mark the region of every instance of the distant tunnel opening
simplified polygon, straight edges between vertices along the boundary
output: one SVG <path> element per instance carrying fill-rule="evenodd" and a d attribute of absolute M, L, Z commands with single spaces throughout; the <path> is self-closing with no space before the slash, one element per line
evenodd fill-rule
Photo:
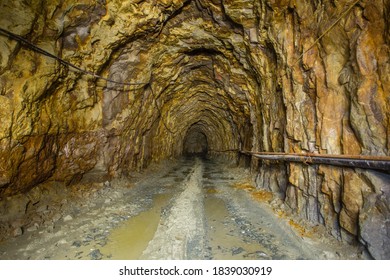
<path fill-rule="evenodd" d="M 194 128 L 189 130 L 184 140 L 183 151 L 183 155 L 188 156 L 200 156 L 205 157 L 207 154 L 209 149 L 208 146 L 208 141 L 206 136 L 203 132 L 198 129 Z"/>

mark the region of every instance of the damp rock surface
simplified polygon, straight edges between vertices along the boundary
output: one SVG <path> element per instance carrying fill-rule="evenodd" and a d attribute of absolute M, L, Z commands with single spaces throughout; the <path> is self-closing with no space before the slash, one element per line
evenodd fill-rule
<path fill-rule="evenodd" d="M 247 166 L 256 176 L 256 187 L 271 192 L 300 219 L 323 226 L 337 239 L 349 243 L 358 242 L 366 247 L 374 258 L 389 259 L 390 238 L 389 234 L 390 172 L 307 164 L 265 162 L 242 155 L 238 151 L 297 153 L 378 156 L 390 156 L 390 37 L 389 6 L 383 0 L 297 1 L 241 1 L 203 0 L 124 1 L 119 0 L 91 1 L 0 0 L 0 213 L 0 230 L 18 235 L 29 230 L 40 231 L 42 221 L 50 217 L 53 223 L 69 215 L 53 216 L 65 203 L 55 199 L 45 206 L 41 190 L 45 189 L 57 198 L 65 196 L 53 190 L 56 185 L 67 186 L 99 184 L 139 171 L 155 163 L 193 153 Z M 28 224 L 29 214 L 40 209 L 41 216 Z M 20 195 L 20 205 L 14 205 L 7 199 Z M 7 31 L 25 39 L 24 43 L 9 37 Z M 10 218 L 23 221 L 23 225 L 10 225 Z M 57 56 L 62 62 L 47 56 L 44 52 Z M 76 71 L 63 61 L 86 71 Z M 114 198 L 106 198 L 105 204 L 109 205 Z M 7 212 L 20 213 L 11 218 Z M 33 196 L 21 198 L 26 192 Z"/>

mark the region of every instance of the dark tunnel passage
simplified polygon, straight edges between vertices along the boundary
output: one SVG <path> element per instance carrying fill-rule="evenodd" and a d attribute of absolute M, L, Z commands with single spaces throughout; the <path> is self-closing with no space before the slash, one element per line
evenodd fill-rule
<path fill-rule="evenodd" d="M 102 202 L 91 204 L 108 207 L 125 193 L 128 199 L 122 206 L 137 209 L 138 202 L 145 200 L 144 211 L 152 196 L 162 208 L 167 199 L 152 187 L 157 185 L 174 197 L 188 187 L 174 185 L 193 171 L 199 178 L 187 178 L 194 187 L 185 199 L 197 198 L 197 206 L 206 195 L 212 203 L 233 203 L 236 188 L 247 191 L 249 196 L 286 213 L 303 222 L 321 227 L 334 240 L 363 246 L 374 259 L 390 259 L 390 179 L 387 168 L 390 163 L 390 82 L 389 9 L 383 0 L 295 1 L 242 0 L 238 1 L 208 0 L 123 1 L 119 0 L 94 1 L 0 0 L 0 238 L 24 237 L 46 227 L 53 233 L 56 223 L 71 220 L 65 212 L 57 213 L 67 206 L 69 197 L 88 196 L 91 189 L 101 191 Z M 137 178 L 160 164 L 175 178 L 152 173 L 150 183 L 136 193 L 139 197 L 131 201 L 132 192 L 120 189 L 123 185 L 134 186 Z M 384 167 L 375 170 L 369 160 L 363 165 L 334 165 L 335 157 L 343 157 L 343 162 L 380 158 Z M 234 168 L 241 168 L 236 177 L 223 174 Z M 54 193 L 54 198 L 46 197 L 48 193 Z M 70 196 L 58 198 L 59 193 Z"/>
<path fill-rule="evenodd" d="M 185 137 L 183 149 L 183 155 L 188 156 L 197 156 L 206 157 L 209 149 L 208 146 L 208 141 L 206 136 L 198 126 L 197 128 L 194 124 L 188 131 Z"/>

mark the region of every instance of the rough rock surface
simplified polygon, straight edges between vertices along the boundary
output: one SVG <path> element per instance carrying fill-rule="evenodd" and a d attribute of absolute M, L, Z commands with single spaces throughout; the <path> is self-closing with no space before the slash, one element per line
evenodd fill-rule
<path fill-rule="evenodd" d="M 83 1 L 55 0 L 8 1 L 0 0 L 0 27 L 22 36 L 37 46 L 86 70 L 119 82 L 142 83 L 134 86 L 116 84 L 77 72 L 1 34 L 0 45 L 0 193 L 1 199 L 28 191 L 42 182 L 59 181 L 71 184 L 84 179 L 117 177 L 147 166 L 153 162 L 182 155 L 186 143 L 191 143 L 191 135 L 205 135 L 209 155 L 238 160 L 236 150 L 288 152 L 313 152 L 323 154 L 339 154 L 390 155 L 390 118 L 389 7 L 381 0 L 341 1 L 205 0 L 121 1 L 117 0 Z M 252 159 L 251 166 L 257 175 L 257 187 L 272 190 L 298 215 L 314 223 L 324 224 L 335 237 L 352 242 L 357 240 L 366 245 L 374 258 L 390 258 L 389 201 L 390 176 L 384 173 L 326 166 L 310 166 L 293 163 L 285 165 L 263 163 Z M 204 149 L 190 145 L 189 152 Z"/>

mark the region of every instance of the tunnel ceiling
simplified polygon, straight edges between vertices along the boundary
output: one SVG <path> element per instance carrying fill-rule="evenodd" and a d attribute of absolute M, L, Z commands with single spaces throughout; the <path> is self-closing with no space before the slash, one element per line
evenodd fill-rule
<path fill-rule="evenodd" d="M 2 131 L 7 141 L 3 141 L 4 145 L 13 147 L 21 142 L 27 146 L 45 145 L 51 138 L 52 144 L 45 152 L 55 154 L 52 160 L 74 170 L 66 180 L 73 180 L 75 175 L 82 176 L 85 170 L 102 168 L 114 175 L 136 168 L 142 168 L 151 162 L 180 155 L 183 151 L 183 142 L 190 127 L 196 123 L 202 123 L 210 151 L 218 152 L 252 147 L 253 124 L 261 117 L 250 113 L 258 107 L 257 95 L 261 80 L 250 54 L 252 46 L 246 26 L 253 27 L 257 22 L 252 1 L 245 1 L 240 4 L 249 6 L 244 15 L 234 2 L 208 1 L 84 1 L 75 4 L 70 1 L 51 2 L 43 1 L 18 2 L 13 4 L 2 1 L 3 13 L 14 13 L 16 18 L 2 18 L 1 26 L 26 38 L 37 46 L 83 69 L 117 82 L 138 84 L 133 86 L 109 82 L 70 69 L 49 58 L 13 41 L 2 38 L 3 55 L 1 59 L 3 91 L 7 103 L 5 107 L 10 114 Z M 98 142 L 94 150 L 84 149 L 81 153 L 87 152 L 82 168 L 61 151 L 73 143 L 83 146 L 93 138 Z M 38 176 L 35 182 L 56 176 L 55 170 L 51 169 Z M 21 170 L 19 166 L 8 172 L 5 177 L 12 177 Z M 19 161 L 25 161 L 24 151 L 15 154 Z M 21 100 L 19 104 L 12 108 L 11 98 Z M 20 112 L 13 116 L 11 111 Z M 257 34 L 253 40 L 260 40 Z M 12 126 L 12 138 L 9 133 Z"/>
<path fill-rule="evenodd" d="M 211 150 L 217 151 L 238 149 L 245 137 L 244 126 L 250 118 L 249 108 L 254 105 L 253 88 L 259 83 L 254 78 L 254 72 L 246 58 L 246 48 L 244 42 L 244 29 L 238 26 L 221 11 L 222 4 L 201 6 L 202 2 L 188 1 L 181 4 L 178 8 L 160 28 L 156 34 L 148 34 L 148 38 L 142 37 L 125 45 L 118 50 L 117 58 L 112 60 L 108 68 L 113 80 L 117 76 L 112 74 L 112 68 L 115 72 L 124 73 L 120 77 L 121 81 L 141 81 L 149 83 L 145 90 L 152 100 L 145 108 L 150 116 L 151 123 L 158 120 L 156 127 L 151 136 L 153 144 L 151 157 L 157 159 L 181 154 L 185 135 L 190 126 L 201 121 L 208 127 L 205 133 L 209 141 Z M 112 112 L 108 119 L 114 119 L 112 114 L 123 114 L 123 102 L 119 103 L 120 108 L 111 109 L 117 105 L 108 97 L 103 110 Z M 130 129 L 134 122 L 130 121 L 124 123 L 125 129 Z M 106 95 L 111 96 L 112 92 L 106 91 Z M 104 123 L 110 128 L 110 121 Z"/>
<path fill-rule="evenodd" d="M 209 156 L 238 160 L 237 150 L 274 152 L 361 155 L 390 155 L 390 118 L 389 7 L 381 0 L 341 1 L 261 0 L 138 0 L 120 1 L 20 0 L 12 1 L 0 0 L 0 198 L 27 191 L 43 182 L 56 181 L 72 184 L 91 174 L 103 180 L 128 174 L 152 163 L 182 155 L 186 141 L 194 127 L 206 137 Z M 343 238 L 343 232 L 363 239 L 382 254 L 369 233 L 375 227 L 379 235 L 386 236 L 379 224 L 390 211 L 385 207 L 390 199 L 389 180 L 385 175 L 349 169 L 291 164 L 271 166 L 252 160 L 251 167 L 258 173 L 256 184 L 275 193 L 294 211 L 308 220 L 325 224 L 336 237 Z M 23 43 L 5 32 L 17 35 L 36 47 Z M 64 65 L 64 61 L 85 70 L 81 72 Z M 48 53 L 63 60 L 53 59 Z"/>

